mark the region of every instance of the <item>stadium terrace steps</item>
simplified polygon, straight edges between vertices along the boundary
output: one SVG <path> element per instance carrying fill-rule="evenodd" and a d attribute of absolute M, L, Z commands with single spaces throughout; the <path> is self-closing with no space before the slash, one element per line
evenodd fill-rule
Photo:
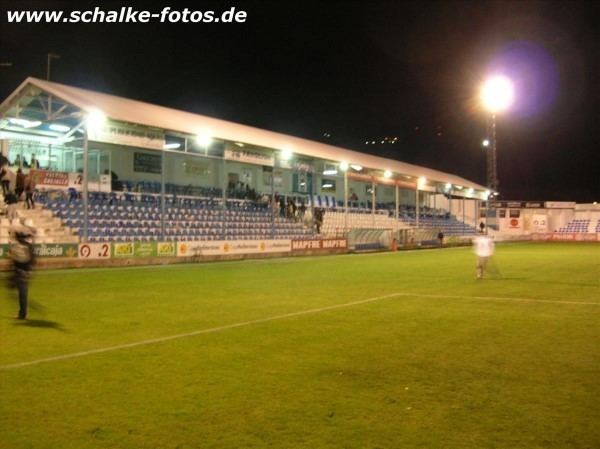
<path fill-rule="evenodd" d="M 589 230 L 591 219 L 574 219 L 567 224 L 567 226 L 559 228 L 556 232 L 561 233 L 588 233 L 591 231 Z M 600 232 L 600 219 L 597 224 L 594 232 Z"/>
<path fill-rule="evenodd" d="M 294 220 L 281 217 L 272 217 L 271 210 L 246 201 L 228 201 L 226 210 L 222 206 L 222 202 L 211 198 L 175 198 L 171 196 L 165 201 L 164 214 L 164 239 L 168 241 L 207 240 L 297 239 L 305 239 L 313 237 L 313 230 Z M 124 195 L 99 195 L 95 194 L 90 196 L 88 215 L 89 222 L 88 233 L 89 241 L 93 242 L 138 240 L 147 241 L 163 239 L 162 216 L 162 208 L 160 202 L 153 196 L 142 196 L 135 198 Z M 77 229 L 81 236 L 84 231 L 83 205 L 81 199 L 71 200 L 60 198 L 47 201 L 46 207 L 67 226 Z"/>
<path fill-rule="evenodd" d="M 26 209 L 23 203 L 19 203 L 15 211 L 15 217 L 11 219 L 6 217 L 0 220 L 0 240 L 3 242 L 8 242 L 11 228 L 25 226 L 33 230 L 34 235 L 33 239 L 34 243 L 78 243 L 79 237 L 68 227 L 64 226 L 60 220 L 54 217 L 50 211 L 44 209 L 38 204 L 35 209 Z"/>
<path fill-rule="evenodd" d="M 390 217 L 387 211 L 377 211 L 374 215 L 370 211 L 367 213 L 348 212 L 346 221 L 346 214 L 340 210 L 335 211 L 331 210 L 327 210 L 324 215 L 322 230 L 323 235 L 340 235 L 344 233 L 347 225 L 348 229 L 387 229 L 394 230 L 411 228 L 408 224 L 400 220 L 396 221 L 393 217 Z"/>
<path fill-rule="evenodd" d="M 460 221 L 455 216 L 431 217 L 419 217 L 419 228 L 421 229 L 432 230 L 438 232 L 440 231 L 447 236 L 472 235 L 477 234 L 477 230 L 474 227 Z M 416 227 L 416 217 L 410 217 L 409 218 L 405 218 L 412 227 Z"/>

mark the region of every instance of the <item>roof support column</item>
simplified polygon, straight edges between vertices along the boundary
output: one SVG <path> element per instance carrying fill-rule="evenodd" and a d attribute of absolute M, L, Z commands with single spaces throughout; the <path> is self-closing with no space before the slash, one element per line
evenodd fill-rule
<path fill-rule="evenodd" d="M 273 164 L 271 175 L 271 201 L 270 205 L 271 211 L 271 238 L 275 240 L 275 215 L 277 208 L 274 185 L 275 164 Z M 275 161 L 275 155 L 274 158 Z"/>
<path fill-rule="evenodd" d="M 420 214 L 420 206 L 419 201 L 420 203 L 420 197 L 418 185 L 416 186 L 415 195 L 415 201 L 416 221 L 416 228 L 419 228 Z"/>
<path fill-rule="evenodd" d="M 344 172 L 344 233 L 348 233 L 348 170 L 347 168 Z"/>
<path fill-rule="evenodd" d="M 223 203 L 222 210 L 222 224 L 223 222 L 222 231 L 222 236 L 223 240 L 226 240 L 226 211 L 227 189 L 227 180 L 226 165 L 226 161 L 225 154 L 223 154 L 223 158 L 222 169 L 223 173 L 222 178 L 222 199 Z"/>
<path fill-rule="evenodd" d="M 372 184 L 372 223 L 374 228 L 375 226 L 375 203 L 376 199 L 375 186 L 375 181 L 373 177 Z"/>
<path fill-rule="evenodd" d="M 161 152 L 161 195 L 160 199 L 161 203 L 161 238 L 164 242 L 166 238 L 165 235 L 165 181 L 166 173 L 165 175 L 166 161 L 166 153 L 164 149 Z"/>
<path fill-rule="evenodd" d="M 395 216 L 396 226 L 396 230 L 398 229 L 399 225 L 398 220 L 399 222 L 399 187 L 397 183 L 395 186 Z"/>
<path fill-rule="evenodd" d="M 88 242 L 89 232 L 89 222 L 88 199 L 88 189 L 89 169 L 88 164 L 89 142 L 89 126 L 86 122 L 85 127 L 83 149 L 83 170 L 82 189 L 83 211 L 84 218 L 83 235 L 83 242 L 86 243 Z M 74 166 L 75 171 L 77 166 Z"/>

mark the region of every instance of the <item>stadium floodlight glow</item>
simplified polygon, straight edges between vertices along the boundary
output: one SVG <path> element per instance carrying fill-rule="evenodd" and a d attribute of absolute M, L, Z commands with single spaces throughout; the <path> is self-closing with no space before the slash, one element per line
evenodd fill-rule
<path fill-rule="evenodd" d="M 244 147 L 245 145 L 243 143 L 239 142 L 235 142 L 235 145 L 240 147 Z"/>
<path fill-rule="evenodd" d="M 201 147 L 206 149 L 212 144 L 213 140 L 211 136 L 207 133 L 203 132 L 204 133 L 200 133 L 197 135 L 195 140 L 197 145 Z"/>
<path fill-rule="evenodd" d="M 341 162 L 340 163 L 340 169 L 343 171 L 347 171 L 349 167 L 349 166 L 348 162 L 344 161 L 343 161 Z"/>
<path fill-rule="evenodd" d="M 353 170 L 358 171 L 362 171 L 363 167 L 357 164 L 351 164 L 350 166 Z"/>
<path fill-rule="evenodd" d="M 514 100 L 514 90 L 512 81 L 508 77 L 501 75 L 497 75 L 488 79 L 482 86 L 480 95 L 484 107 L 490 112 L 494 114 L 508 109 Z"/>
<path fill-rule="evenodd" d="M 177 149 L 181 147 L 181 144 L 177 142 L 174 142 L 170 143 L 165 143 L 163 146 L 164 149 Z"/>
<path fill-rule="evenodd" d="M 50 130 L 58 132 L 68 132 L 71 128 L 68 126 L 60 124 L 50 124 L 49 127 Z"/>
<path fill-rule="evenodd" d="M 281 152 L 281 159 L 286 161 L 291 159 L 293 155 L 292 151 L 288 149 L 283 149 Z"/>
<path fill-rule="evenodd" d="M 327 169 L 323 171 L 323 175 L 335 175 L 339 172 L 335 169 Z"/>
<path fill-rule="evenodd" d="M 427 180 L 425 176 L 421 176 L 418 178 L 417 185 L 419 189 L 422 189 L 426 184 Z"/>
<path fill-rule="evenodd" d="M 97 131 L 101 129 L 105 124 L 107 119 L 105 115 L 102 111 L 94 109 L 89 112 L 88 113 L 85 120 L 86 124 L 87 131 Z"/>
<path fill-rule="evenodd" d="M 16 118 L 10 118 L 8 119 L 9 123 L 20 126 L 24 128 L 33 128 L 41 125 L 42 123 L 43 122 L 37 120 L 33 121 L 27 120 L 28 119 Z"/>
<path fill-rule="evenodd" d="M 488 147 L 490 144 L 490 143 L 489 139 L 484 139 L 482 142 L 482 146 L 484 147 Z"/>
<path fill-rule="evenodd" d="M 486 190 L 484 193 L 485 198 L 486 200 L 490 197 L 491 193 L 490 190 Z"/>
<path fill-rule="evenodd" d="M 323 184 L 322 187 L 323 188 L 332 188 L 333 186 L 333 184 L 329 183 L 325 183 L 327 184 Z"/>
<path fill-rule="evenodd" d="M 474 193 L 474 189 L 473 188 L 469 188 L 467 192 L 468 192 L 469 195 L 472 195 Z"/>
<path fill-rule="evenodd" d="M 389 170 L 385 170 L 384 173 L 384 177 L 387 178 L 391 178 L 392 174 L 393 173 Z"/>
<path fill-rule="evenodd" d="M 445 190 L 448 191 L 450 190 L 452 186 L 451 183 L 446 183 L 445 186 Z"/>
<path fill-rule="evenodd" d="M 463 186 L 457 185 L 455 185 L 455 188 L 459 190 L 462 190 L 463 188 Z"/>

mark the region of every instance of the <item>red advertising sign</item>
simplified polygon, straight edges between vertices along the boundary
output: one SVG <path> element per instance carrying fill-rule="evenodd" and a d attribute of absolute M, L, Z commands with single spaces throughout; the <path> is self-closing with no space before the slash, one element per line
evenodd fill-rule
<path fill-rule="evenodd" d="M 347 249 L 347 239 L 339 238 L 341 239 L 325 239 L 303 240 L 292 240 L 292 251 L 317 250 L 340 249 Z"/>

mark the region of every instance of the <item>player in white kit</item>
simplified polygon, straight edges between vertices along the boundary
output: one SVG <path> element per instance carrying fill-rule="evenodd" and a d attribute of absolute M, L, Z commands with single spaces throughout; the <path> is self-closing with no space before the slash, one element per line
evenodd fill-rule
<path fill-rule="evenodd" d="M 483 276 L 489 259 L 493 256 L 494 250 L 494 242 L 490 237 L 486 236 L 477 236 L 473 241 L 474 251 L 477 257 L 477 264 L 476 269 L 477 279 L 481 279 Z"/>

